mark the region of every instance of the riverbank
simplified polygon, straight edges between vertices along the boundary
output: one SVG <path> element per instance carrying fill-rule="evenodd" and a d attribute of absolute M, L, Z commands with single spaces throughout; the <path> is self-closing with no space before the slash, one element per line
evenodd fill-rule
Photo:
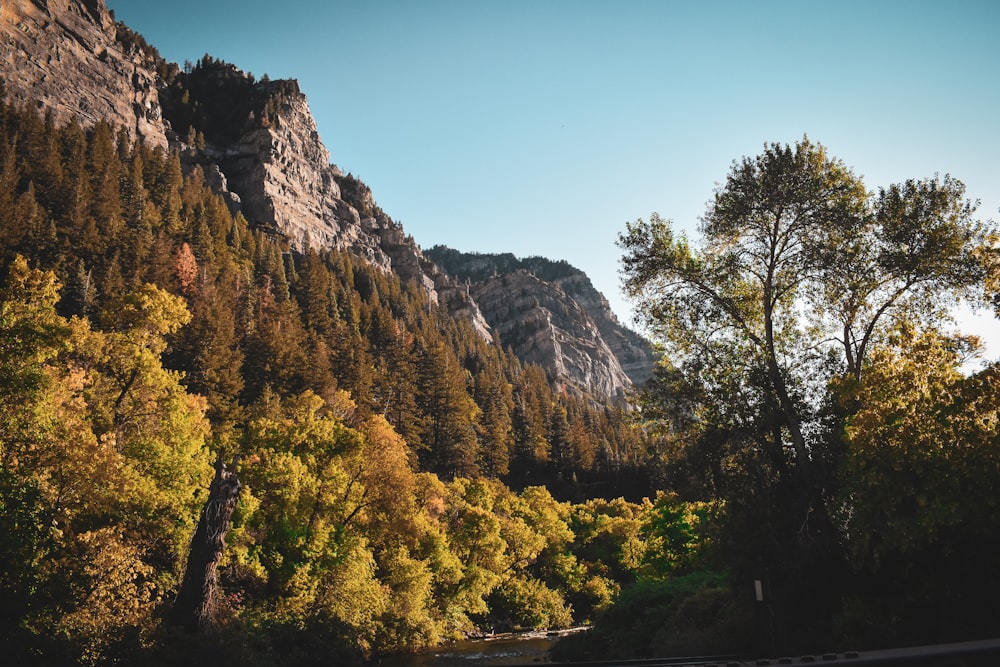
<path fill-rule="evenodd" d="M 487 637 L 453 642 L 415 654 L 387 656 L 371 663 L 375 667 L 499 667 L 532 663 L 544 664 L 550 661 L 549 651 L 564 636 L 588 630 L 587 626 L 549 632 L 537 631 L 499 634 Z"/>

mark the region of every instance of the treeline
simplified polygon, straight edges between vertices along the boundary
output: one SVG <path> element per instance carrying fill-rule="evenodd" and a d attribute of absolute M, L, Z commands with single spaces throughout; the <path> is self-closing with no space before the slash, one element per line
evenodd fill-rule
<path fill-rule="evenodd" d="M 163 85 L 160 95 L 164 116 L 169 119 L 173 128 L 187 139 L 188 145 L 204 149 L 205 141 L 219 148 L 233 144 L 248 131 L 269 126 L 278 120 L 283 106 L 300 93 L 297 82 L 292 79 L 272 81 L 265 75 L 258 83 L 252 73 L 245 73 L 233 65 L 206 54 L 194 64 L 187 63 L 182 71 L 174 65 L 167 65 L 154 56 Z"/>
<path fill-rule="evenodd" d="M 510 253 L 491 254 L 467 253 L 439 245 L 425 251 L 441 268 L 461 281 L 469 280 L 475 282 L 483 281 L 498 273 L 512 273 L 518 270 L 528 270 L 547 282 L 557 282 L 561 279 L 580 273 L 565 260 L 552 260 L 541 257 L 533 257 L 519 258 Z M 476 261 L 470 263 L 468 257 Z"/>
<path fill-rule="evenodd" d="M 636 500 L 648 490 L 646 441 L 621 407 L 594 409 L 589 402 L 555 391 L 540 367 L 523 363 L 430 301 L 426 292 L 338 251 L 292 251 L 283 237 L 255 228 L 206 187 L 200 167 L 184 170 L 177 156 L 134 143 L 108 125 L 59 127 L 34 113 L 0 104 L 0 459 L 0 618 L 4 644 L 20 662 L 60 664 L 134 660 L 183 659 L 287 665 L 405 650 L 492 628 L 564 626 L 588 618 L 650 564 L 643 530 L 657 522 L 650 503 L 598 499 L 629 488 Z M 223 593 L 218 626 L 207 638 L 173 637 L 165 622 L 218 452 L 241 453 L 242 495 L 219 574 Z"/>

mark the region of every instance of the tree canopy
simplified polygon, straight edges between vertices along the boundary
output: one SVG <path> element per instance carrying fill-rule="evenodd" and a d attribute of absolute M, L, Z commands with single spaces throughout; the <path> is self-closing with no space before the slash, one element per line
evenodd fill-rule
<path fill-rule="evenodd" d="M 622 408 L 598 405 L 589 398 L 557 391 L 541 366 L 524 363 L 433 302 L 426 289 L 337 249 L 297 249 L 274 230 L 255 227 L 206 184 L 204 167 L 136 142 L 105 124 L 59 126 L 33 111 L 9 106 L 0 97 L 0 531 L 0 641 L 18 664 L 213 663 L 262 665 L 332 663 L 423 647 L 495 627 L 562 626 L 592 617 L 635 571 L 616 550 L 578 559 L 583 544 L 567 526 L 576 500 L 628 493 L 634 534 L 643 519 L 641 495 L 648 490 L 646 437 Z M 240 455 L 241 488 L 218 577 L 216 634 L 177 637 L 164 621 L 178 594 L 192 534 L 209 490 L 213 462 L 221 452 Z M 363 184 L 344 176 L 344 196 L 364 198 Z M 192 108 L 191 123 L 206 120 Z"/>
<path fill-rule="evenodd" d="M 942 322 L 958 298 L 985 303 L 984 284 L 997 250 L 992 245 L 994 230 L 972 218 L 974 206 L 964 199 L 964 185 L 949 176 L 891 186 L 872 196 L 852 172 L 818 145 L 804 139 L 792 146 L 771 144 L 759 156 L 735 162 L 724 184 L 719 187 L 700 227 L 702 246 L 698 248 L 658 216 L 628 224 L 620 239 L 626 291 L 637 300 L 639 314 L 664 343 L 668 361 L 682 374 L 698 377 L 700 386 L 719 405 L 736 391 L 753 391 L 757 417 L 768 412 L 780 417 L 767 445 L 778 455 L 786 449 L 795 455 L 786 462 L 808 479 L 816 456 L 815 402 L 832 376 L 845 372 L 860 380 L 871 348 L 902 318 L 933 325 Z M 727 409 L 721 408 L 713 416 L 713 426 L 720 426 Z M 736 372 L 738 389 L 726 377 Z"/>
<path fill-rule="evenodd" d="M 946 531 L 939 521 L 962 521 L 962 535 L 980 534 L 972 519 L 955 519 L 954 505 L 969 502 L 957 487 L 944 488 L 930 478 L 960 479 L 959 458 L 936 458 L 943 470 L 921 464 L 936 448 L 983 451 L 975 444 L 992 435 L 964 430 L 986 406 L 973 396 L 984 390 L 992 369 L 964 385 L 957 370 L 965 353 L 975 353 L 976 340 L 942 334 L 960 300 L 979 307 L 987 305 L 997 278 L 998 241 L 995 225 L 979 221 L 960 181 L 946 174 L 869 191 L 861 179 L 822 146 L 804 138 L 793 145 L 768 144 L 760 155 L 736 160 L 711 201 L 694 241 L 657 215 L 630 223 L 619 237 L 625 289 L 636 300 L 639 316 L 663 346 L 664 356 L 643 398 L 643 415 L 660 436 L 660 461 L 665 481 L 691 498 L 724 502 L 722 547 L 737 577 L 769 577 L 784 602 L 783 622 L 802 637 L 818 631 L 803 624 L 843 613 L 844 590 L 861 581 L 850 576 L 849 553 L 875 554 L 890 542 L 913 557 L 920 528 L 908 527 L 909 500 L 885 475 L 885 463 L 927 485 L 924 525 L 940 540 Z M 877 516 L 895 526 L 871 541 L 865 535 L 879 530 Z M 903 361 L 907 354 L 931 365 L 919 372 Z M 934 392 L 911 393 L 928 382 L 938 383 Z M 904 435 L 904 417 L 896 409 L 916 421 Z M 896 498 L 892 504 L 877 500 L 878 492 Z"/>

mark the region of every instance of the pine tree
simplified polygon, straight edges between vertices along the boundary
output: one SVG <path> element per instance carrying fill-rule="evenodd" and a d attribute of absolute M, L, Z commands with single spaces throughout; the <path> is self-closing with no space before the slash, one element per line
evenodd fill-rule
<path fill-rule="evenodd" d="M 83 317 L 91 315 L 94 304 L 96 290 L 94 285 L 93 274 L 93 269 L 88 269 L 82 257 L 77 263 L 75 271 L 71 275 L 66 287 L 63 297 L 63 311 L 68 314 Z"/>
<path fill-rule="evenodd" d="M 418 403 L 423 413 L 421 440 L 426 449 L 425 458 L 427 463 L 425 467 L 448 479 L 456 477 L 471 477 L 477 475 L 478 443 L 473 425 L 478 416 L 479 410 L 467 391 L 466 371 L 459 365 L 452 352 L 440 342 L 435 342 L 421 351 L 419 365 L 419 390 Z"/>
<path fill-rule="evenodd" d="M 208 416 L 213 424 L 231 427 L 240 419 L 241 412 L 238 400 L 244 388 L 242 372 L 244 357 L 237 334 L 236 318 L 237 308 L 232 276 L 228 276 L 217 285 L 213 283 L 206 284 L 190 301 L 192 320 L 181 332 L 171 348 L 167 361 L 171 367 L 185 370 L 184 382 L 189 391 L 205 396 L 208 402 Z"/>
<path fill-rule="evenodd" d="M 8 143 L 5 137 L 0 136 L 0 248 L 9 249 L 16 248 L 20 243 L 24 231 L 22 227 L 14 225 L 11 217 L 19 193 L 20 171 L 16 147 Z"/>
<path fill-rule="evenodd" d="M 263 284 L 258 288 L 257 307 L 253 331 L 246 339 L 243 374 L 245 381 L 244 396 L 249 403 L 262 397 L 268 388 L 281 396 L 295 395 L 309 389 L 309 353 L 308 336 L 301 324 L 301 316 L 296 304 L 290 300 L 278 300 L 272 291 L 269 276 L 265 274 Z"/>
<path fill-rule="evenodd" d="M 182 201 L 181 194 L 184 180 L 178 155 L 172 153 L 159 170 L 150 170 L 149 176 L 155 179 L 151 184 L 147 176 L 147 187 L 152 199 L 158 210 L 160 219 L 168 234 L 181 237 L 185 236 L 187 231 L 181 218 Z"/>
<path fill-rule="evenodd" d="M 123 228 L 123 207 L 121 197 L 121 164 L 119 160 L 115 138 L 112 128 L 103 122 L 99 122 L 89 133 L 88 143 L 87 167 L 90 178 L 89 189 L 91 199 L 89 215 L 93 220 L 102 241 L 100 252 L 104 254 L 106 245 L 111 243 L 112 239 L 120 238 Z"/>
<path fill-rule="evenodd" d="M 307 327 L 321 337 L 329 336 L 332 332 L 332 310 L 331 277 L 329 271 L 315 250 L 308 248 L 302 258 L 302 267 L 299 272 L 300 278 L 296 286 L 296 296 L 305 319 L 305 323 Z"/>
<path fill-rule="evenodd" d="M 549 406 L 551 399 L 549 385 L 543 369 L 536 365 L 526 365 L 523 370 L 515 391 L 512 423 L 514 434 L 514 458 L 519 468 L 523 469 L 549 462 L 551 458 L 551 451 L 548 434 Z"/>
<path fill-rule="evenodd" d="M 509 470 L 510 451 L 512 444 L 512 425 L 511 414 L 513 407 L 511 387 L 500 373 L 499 367 L 495 364 L 491 364 L 475 376 L 474 398 L 481 411 L 477 424 L 477 431 L 479 438 L 479 468 L 484 475 L 491 477 L 500 477 L 506 475 Z"/>
<path fill-rule="evenodd" d="M 395 429 L 414 450 L 422 448 L 421 433 L 421 420 L 417 399 L 419 378 L 417 366 L 415 336 L 404 329 L 401 323 L 393 322 L 393 334 L 380 346 L 381 354 L 377 367 L 378 371 L 372 390 L 375 403 L 378 409 Z"/>

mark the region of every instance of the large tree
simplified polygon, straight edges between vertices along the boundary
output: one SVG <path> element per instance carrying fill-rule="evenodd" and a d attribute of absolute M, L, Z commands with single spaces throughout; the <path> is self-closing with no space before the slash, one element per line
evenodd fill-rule
<path fill-rule="evenodd" d="M 793 146 L 770 144 L 761 155 L 735 162 L 724 184 L 718 188 L 701 225 L 702 247 L 698 249 L 657 215 L 630 224 L 620 237 L 626 290 L 637 302 L 639 315 L 664 344 L 667 358 L 675 368 L 697 373 L 707 394 L 756 405 L 752 419 L 767 411 L 781 424 L 770 445 L 793 453 L 792 463 L 807 477 L 814 460 L 806 419 L 810 412 L 810 390 L 822 389 L 831 374 L 848 373 L 860 378 L 869 346 L 896 316 L 939 322 L 956 297 L 979 298 L 985 277 L 991 229 L 971 219 L 975 207 L 964 199 L 964 185 L 949 177 L 894 185 L 875 196 L 867 192 L 861 180 L 822 147 L 805 138 Z M 840 348 L 844 358 L 831 364 L 830 355 Z M 735 369 L 744 376 L 729 382 Z"/>
<path fill-rule="evenodd" d="M 777 448 L 790 447 L 796 462 L 805 472 L 810 466 L 809 447 L 802 426 L 803 407 L 794 399 L 806 330 L 799 310 L 809 281 L 817 274 L 822 253 L 817 252 L 817 242 L 830 236 L 831 230 L 858 227 L 864 217 L 866 197 L 862 183 L 838 161 L 828 157 L 822 148 L 804 140 L 795 146 L 770 145 L 762 155 L 735 163 L 724 186 L 719 188 L 700 228 L 704 247 L 696 250 L 685 236 L 675 234 L 669 222 L 654 214 L 649 221 L 630 223 L 618 243 L 624 250 L 623 266 L 627 293 L 637 300 L 639 314 L 664 343 L 667 356 L 675 367 L 697 369 L 710 384 L 728 394 L 735 389 L 716 374 L 720 366 L 741 370 L 740 386 L 757 386 L 761 396 L 733 399 L 761 401 L 760 411 L 769 406 L 782 417 L 782 434 L 771 445 Z"/>
<path fill-rule="evenodd" d="M 659 420 L 666 445 L 666 470 L 689 485 L 694 478 L 700 494 L 727 498 L 739 548 L 793 565 L 789 545 L 811 544 L 825 554 L 839 539 L 828 509 L 837 461 L 843 458 L 843 420 L 861 408 L 862 395 L 854 390 L 870 361 L 872 348 L 886 340 L 894 324 L 903 319 L 930 327 L 941 324 L 958 298 L 982 300 L 984 283 L 996 262 L 992 228 L 973 219 L 975 206 L 964 199 L 964 185 L 949 176 L 909 182 L 870 193 L 859 177 L 820 146 L 805 138 L 793 145 L 769 144 L 759 156 L 735 161 L 724 183 L 717 189 L 700 226 L 699 246 L 658 216 L 628 224 L 620 238 L 626 291 L 636 300 L 639 316 L 663 345 L 665 357 L 646 397 L 647 415 Z"/>

